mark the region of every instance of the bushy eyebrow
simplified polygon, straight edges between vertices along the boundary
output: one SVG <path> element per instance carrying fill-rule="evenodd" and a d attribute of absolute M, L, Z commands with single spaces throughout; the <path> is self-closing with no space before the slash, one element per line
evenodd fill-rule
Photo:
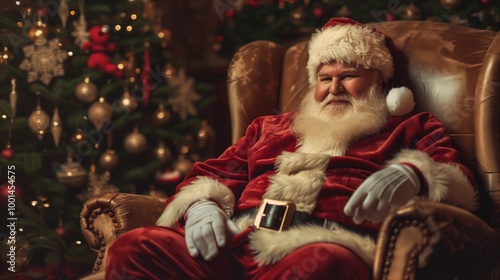
<path fill-rule="evenodd" d="M 345 69 L 340 71 L 341 76 L 342 75 L 351 74 L 356 74 L 358 73 L 358 69 L 354 68 L 348 68 L 350 69 Z M 321 77 L 326 76 L 330 76 L 326 73 L 322 73 L 321 70 L 319 73 L 318 71 L 318 76 Z"/>

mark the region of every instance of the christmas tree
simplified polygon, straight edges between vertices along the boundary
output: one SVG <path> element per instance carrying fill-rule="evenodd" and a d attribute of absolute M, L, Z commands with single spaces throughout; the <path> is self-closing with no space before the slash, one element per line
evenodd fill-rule
<path fill-rule="evenodd" d="M 206 93 L 211 87 L 194 82 L 170 49 L 171 32 L 162 26 L 159 10 L 152 1 L 73 0 L 37 1 L 13 1 L 0 14 L 1 37 L 0 64 L 0 127 L 1 133 L 0 182 L 2 219 L 12 226 L 0 237 L 3 253 L 12 251 L 11 255 L 2 253 L 2 272 L 11 271 L 7 278 L 28 277 L 55 279 L 73 279 L 90 272 L 96 256 L 89 249 L 80 231 L 79 216 L 84 201 L 95 195 L 110 192 L 126 192 L 162 196 L 171 194 L 174 186 L 190 168 L 192 162 L 207 157 L 214 138 L 213 131 L 199 114 L 212 100 Z"/>
<path fill-rule="evenodd" d="M 363 23 L 400 20 L 427 20 L 462 24 L 481 29 L 500 30 L 500 1 L 488 0 L 428 0 L 418 1 L 400 0 L 382 1 L 374 0 L 360 1 L 338 0 L 257 0 L 229 1 L 215 0 L 214 6 L 221 21 L 218 32 L 216 46 L 220 54 L 229 56 L 241 45 L 256 40 L 268 40 L 284 44 L 291 44 L 297 41 L 306 39 L 315 29 L 320 27 L 333 17 L 348 17 Z"/>

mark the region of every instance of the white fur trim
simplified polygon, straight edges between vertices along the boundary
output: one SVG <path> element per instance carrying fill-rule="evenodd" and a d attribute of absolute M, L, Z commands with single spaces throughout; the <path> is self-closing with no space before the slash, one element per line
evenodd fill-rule
<path fill-rule="evenodd" d="M 275 164 L 278 173 L 292 175 L 300 171 L 309 170 L 320 170 L 325 171 L 330 158 L 330 156 L 325 154 L 298 153 L 296 152 L 288 152 L 284 151 L 281 155 L 277 157 Z"/>
<path fill-rule="evenodd" d="M 192 204 L 197 201 L 207 199 L 211 199 L 218 203 L 218 204 L 228 216 L 232 216 L 234 208 L 235 200 L 234 194 L 232 192 L 228 187 L 211 178 L 201 176 L 181 189 L 175 196 L 175 197 L 167 206 L 160 217 L 159 217 L 155 225 L 166 226 L 173 226 L 185 213 Z"/>
<path fill-rule="evenodd" d="M 361 67 L 368 69 L 376 69 L 381 71 L 384 83 L 393 76 L 393 59 L 391 53 L 384 40 L 384 35 L 375 33 L 370 27 L 347 24 L 348 25 L 338 25 L 329 28 L 318 30 L 312 37 L 309 44 L 309 57 L 307 67 L 310 86 L 314 87 L 316 83 L 318 69 L 320 64 L 335 61 Z"/>
<path fill-rule="evenodd" d="M 386 102 L 389 113 L 393 116 L 402 116 L 409 113 L 414 109 L 415 105 L 412 91 L 406 87 L 400 87 L 398 88 L 392 88 L 389 92 L 386 98 Z"/>
<path fill-rule="evenodd" d="M 332 222 L 328 222 L 328 224 L 322 227 L 317 225 L 306 225 L 293 228 L 280 232 L 261 230 L 254 231 L 249 236 L 250 242 L 250 246 L 256 254 L 255 258 L 260 265 L 271 264 L 281 259 L 286 255 L 305 245 L 318 242 L 325 242 L 338 244 L 350 249 L 364 261 L 368 266 L 372 267 L 373 265 L 376 245 L 373 239 L 369 237 L 362 236 L 356 233 L 345 229 Z"/>
<path fill-rule="evenodd" d="M 253 223 L 255 219 L 255 216 L 250 214 L 246 215 L 243 215 L 233 220 L 238 227 L 239 228 L 242 230 L 243 230 L 249 227 L 249 226 L 253 226 Z"/>
<path fill-rule="evenodd" d="M 270 184 L 263 197 L 272 199 L 290 201 L 295 203 L 298 211 L 312 213 L 317 201 L 317 197 L 325 179 L 325 171 L 329 162 L 330 156 L 323 154 L 316 154 L 296 153 L 284 152 L 277 158 L 276 163 L 277 173 L 270 177 Z"/>
<path fill-rule="evenodd" d="M 429 155 L 422 151 L 405 149 L 398 154 L 395 158 L 388 162 L 390 164 L 408 162 L 419 168 L 427 182 L 429 190 L 428 195 L 416 197 L 412 202 L 420 200 L 425 200 L 433 202 L 440 202 L 456 206 L 464 209 L 470 211 L 476 210 L 478 206 L 478 202 L 477 198 L 478 194 L 470 183 L 467 177 L 463 174 L 458 166 L 447 163 L 439 163 L 433 160 Z"/>

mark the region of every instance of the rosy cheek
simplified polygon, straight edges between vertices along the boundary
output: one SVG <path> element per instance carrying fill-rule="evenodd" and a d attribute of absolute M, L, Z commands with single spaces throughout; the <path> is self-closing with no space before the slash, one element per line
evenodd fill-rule
<path fill-rule="evenodd" d="M 368 91 L 369 87 L 369 85 L 367 84 L 360 84 L 358 85 L 353 87 L 351 93 L 350 91 L 351 95 L 352 95 L 357 98 L 362 96 L 363 95 Z"/>
<path fill-rule="evenodd" d="M 321 85 L 318 85 L 315 90 L 314 97 L 314 99 L 318 102 L 320 102 L 324 100 L 328 92 L 326 88 L 325 87 L 321 87 Z"/>

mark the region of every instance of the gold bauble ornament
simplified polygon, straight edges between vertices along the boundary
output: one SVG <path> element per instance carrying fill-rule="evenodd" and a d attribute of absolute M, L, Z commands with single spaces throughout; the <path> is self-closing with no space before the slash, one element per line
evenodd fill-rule
<path fill-rule="evenodd" d="M 107 170 L 111 170 L 115 169 L 118 165 L 119 163 L 119 159 L 114 150 L 110 149 L 109 149 L 104 153 L 102 154 L 99 160 L 100 165 L 105 169 Z"/>
<path fill-rule="evenodd" d="M 89 107 L 88 112 L 88 117 L 89 119 L 94 125 L 98 130 L 101 130 L 103 126 L 106 122 L 111 122 L 111 119 L 113 114 L 111 105 L 104 100 L 104 98 L 100 97 L 99 101 L 95 102 Z"/>
<path fill-rule="evenodd" d="M 172 37 L 172 33 L 169 29 L 165 28 L 163 28 L 157 33 L 157 37 L 161 40 L 162 40 L 163 43 L 168 45 L 170 42 Z"/>
<path fill-rule="evenodd" d="M 193 162 L 186 157 L 186 156 L 181 154 L 178 159 L 174 165 L 175 170 L 179 171 L 181 174 L 181 176 L 184 176 L 189 172 L 193 165 Z"/>
<path fill-rule="evenodd" d="M 83 82 L 78 84 L 75 89 L 75 96 L 78 101 L 85 103 L 90 103 L 97 99 L 98 94 L 98 90 L 96 85 L 90 81 L 88 77 L 86 77 Z"/>
<path fill-rule="evenodd" d="M 124 140 L 124 147 L 127 153 L 134 155 L 140 154 L 144 152 L 147 147 L 147 141 L 145 136 L 141 133 L 139 131 L 137 127 L 135 127 L 133 131 L 126 136 Z"/>
<path fill-rule="evenodd" d="M 86 141 L 87 139 L 86 135 L 85 134 L 81 129 L 77 129 L 77 130 L 73 136 L 71 138 L 71 142 L 77 145 Z"/>
<path fill-rule="evenodd" d="M 158 109 L 154 114 L 154 124 L 157 126 L 165 125 L 169 123 L 171 119 L 171 113 L 166 109 L 165 108 L 163 104 L 160 104 Z"/>
<path fill-rule="evenodd" d="M 202 123 L 202 128 L 198 131 L 196 135 L 198 142 L 199 147 L 204 148 L 213 144 L 214 144 L 215 138 L 215 133 L 206 120 L 202 120 L 201 125 Z"/>
<path fill-rule="evenodd" d="M 138 103 L 135 97 L 131 96 L 129 92 L 127 91 L 125 91 L 121 99 L 120 100 L 119 106 L 126 112 L 129 113 L 136 109 L 138 105 Z"/>
<path fill-rule="evenodd" d="M 176 75 L 176 70 L 174 66 L 170 63 L 167 63 L 163 71 L 163 75 L 166 79 L 170 79 L 171 78 L 175 75 Z"/>
<path fill-rule="evenodd" d="M 30 128 L 37 136 L 39 140 L 41 140 L 47 131 L 49 127 L 50 123 L 50 118 L 48 114 L 43 110 L 39 104 L 38 104 L 35 111 L 30 115 L 28 122 Z"/>
<path fill-rule="evenodd" d="M 74 162 L 72 154 L 68 154 L 67 157 L 66 163 L 60 166 L 60 168 L 57 172 L 56 175 L 59 181 L 63 184 L 69 187 L 75 188 L 79 188 L 83 186 L 87 179 L 87 175 L 88 175 L 87 171 L 83 168 L 81 164 L 77 162 Z"/>
<path fill-rule="evenodd" d="M 306 16 L 306 15 L 302 7 L 300 7 L 293 11 L 290 16 L 291 18 L 291 23 L 295 26 L 301 27 L 302 26 L 305 24 Z"/>
<path fill-rule="evenodd" d="M 407 5 L 402 14 L 401 17 L 404 20 L 420 20 L 421 18 L 421 11 L 418 7 L 411 3 L 412 4 Z"/>
<path fill-rule="evenodd" d="M 453 10 L 457 10 L 463 4 L 463 0 L 440 0 L 441 5 L 446 9 L 451 11 Z"/>
<path fill-rule="evenodd" d="M 165 146 L 163 142 L 160 142 L 158 146 L 156 147 L 154 152 L 157 159 L 164 163 L 171 161 L 172 157 L 172 153 L 170 149 L 166 146 Z"/>

